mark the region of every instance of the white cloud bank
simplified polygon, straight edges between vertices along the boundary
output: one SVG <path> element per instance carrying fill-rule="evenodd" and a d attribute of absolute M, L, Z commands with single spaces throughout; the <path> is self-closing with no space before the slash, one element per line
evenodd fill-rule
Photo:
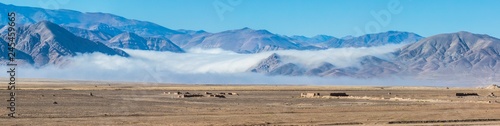
<path fill-rule="evenodd" d="M 298 77 L 282 76 L 269 76 L 261 74 L 247 72 L 248 70 L 273 53 L 286 57 L 285 61 L 303 64 L 307 67 L 313 67 L 319 63 L 328 62 L 340 67 L 352 66 L 358 64 L 360 57 L 372 55 L 384 58 L 387 54 L 404 45 L 387 45 L 383 46 L 366 48 L 343 48 L 313 51 L 309 50 L 300 51 L 298 50 L 287 50 L 266 52 L 254 54 L 240 54 L 219 49 L 212 49 L 208 50 L 200 49 L 192 49 L 187 51 L 187 53 L 179 53 L 133 50 L 124 50 L 132 56 L 128 58 L 116 56 L 110 56 L 99 53 L 87 54 L 83 54 L 70 58 L 68 64 L 63 66 L 55 66 L 49 65 L 42 68 L 18 67 L 18 77 L 25 78 L 45 78 L 79 80 L 96 80 L 117 81 L 140 82 L 178 83 L 195 84 L 300 84 L 323 85 L 410 85 L 431 86 L 433 83 L 393 78 L 390 81 L 382 79 L 368 79 L 370 80 L 347 78 Z M 3 69 L 8 68 L 2 65 Z M 7 74 L 2 74 L 5 78 Z"/>

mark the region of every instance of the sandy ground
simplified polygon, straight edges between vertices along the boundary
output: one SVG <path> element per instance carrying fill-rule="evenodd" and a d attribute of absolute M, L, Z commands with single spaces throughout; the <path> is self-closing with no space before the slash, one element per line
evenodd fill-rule
<path fill-rule="evenodd" d="M 98 125 L 223 125 L 365 125 L 500 125 L 500 97 L 487 97 L 491 92 L 500 96 L 500 90 L 496 89 L 463 88 L 427 87 L 400 87 L 310 86 L 222 85 L 198 85 L 164 84 L 125 83 L 103 82 L 69 81 L 35 80 L 22 80 L 17 85 L 17 118 L 8 118 L 7 102 L 2 103 L 4 109 L 0 109 L 3 114 L 0 118 L 0 125 Z M 164 92 L 177 92 L 177 91 L 194 93 L 215 92 L 236 92 L 240 96 L 226 95 L 227 98 L 175 98 L 171 95 L 165 95 Z M 300 98 L 300 92 L 316 92 L 324 95 L 335 92 L 344 92 L 354 97 L 344 98 Z M 463 92 L 478 93 L 480 97 L 455 97 L 456 92 Z M 0 89 L 3 99 L 8 99 L 9 90 Z M 8 82 L 2 81 L 6 86 Z M 403 99 L 413 99 L 407 101 Z"/>

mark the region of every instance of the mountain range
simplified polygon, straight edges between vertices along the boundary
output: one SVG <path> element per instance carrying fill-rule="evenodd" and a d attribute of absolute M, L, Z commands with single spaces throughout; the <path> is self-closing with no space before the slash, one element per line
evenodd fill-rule
<path fill-rule="evenodd" d="M 406 67 L 404 72 L 412 73 L 416 71 L 422 73 L 435 72 L 446 73 L 467 71 L 471 73 L 490 73 L 494 74 L 500 70 L 500 39 L 481 34 L 475 34 L 462 31 L 460 32 L 436 35 L 423 39 L 420 41 L 403 47 L 394 53 L 395 57 L 399 64 Z"/>
<path fill-rule="evenodd" d="M 314 50 L 330 48 L 355 47 L 362 47 L 377 46 L 387 44 L 409 43 L 415 42 L 423 37 L 413 33 L 393 31 L 356 37 L 341 39 L 325 35 L 321 35 L 310 38 L 302 36 L 293 36 L 289 37 L 272 33 L 266 30 L 257 30 L 246 28 L 224 31 L 216 33 L 211 33 L 203 31 L 181 30 L 173 30 L 151 22 L 134 20 L 111 14 L 103 13 L 85 13 L 69 10 L 52 10 L 30 7 L 23 7 L 11 5 L 7 5 L 0 3 L 0 13 L 5 14 L 11 11 L 15 11 L 17 15 L 17 23 L 26 25 L 33 24 L 43 21 L 48 21 L 61 26 L 77 36 L 93 41 L 101 42 L 111 47 L 150 50 L 161 51 L 184 52 L 184 50 L 192 48 L 219 48 L 240 53 L 255 53 L 267 51 L 292 49 L 303 50 Z M 153 40 L 149 42 L 120 42 L 116 43 L 116 37 L 125 37 L 130 34 L 134 37 L 129 39 L 148 40 Z M 132 44 L 139 44 L 144 47 L 130 46 L 126 46 L 127 43 Z M 0 24 L 6 24 L 8 21 L 2 18 Z M 145 48 L 144 44 L 158 47 L 153 47 Z"/>
<path fill-rule="evenodd" d="M 17 33 L 17 42 L 15 48 L 23 53 L 28 54 L 30 57 L 26 59 L 26 57 L 20 57 L 32 62 L 34 66 L 38 67 L 43 66 L 47 64 L 63 64 L 65 59 L 69 56 L 75 56 L 79 53 L 86 53 L 99 52 L 104 54 L 113 55 L 118 55 L 128 57 L 129 55 L 123 51 L 118 49 L 114 49 L 107 46 L 102 43 L 92 41 L 76 36 L 65 29 L 56 24 L 47 21 L 43 21 L 35 24 L 27 25 L 22 26 L 18 28 Z M 6 30 L 2 29 L 0 32 L 3 35 L 2 38 L 7 38 Z"/>
<path fill-rule="evenodd" d="M 300 67 L 302 64 L 281 62 L 283 56 L 273 54 L 256 65 L 247 71 L 275 75 L 283 75 L 300 76 L 304 75 L 311 76 L 346 76 L 362 78 L 383 77 L 398 75 L 415 76 L 426 78 L 436 78 L 453 75 L 479 78 L 498 79 L 500 76 L 496 73 L 500 71 L 500 39 L 485 35 L 461 31 L 462 32 L 440 34 L 425 38 L 417 42 L 408 44 L 392 53 L 390 59 L 383 59 L 373 56 L 366 56 L 361 58 L 360 67 L 349 67 L 339 68 L 329 63 L 325 63 L 317 68 L 310 68 Z"/>
<path fill-rule="evenodd" d="M 402 75 L 437 78 L 443 75 L 458 73 L 464 73 L 479 77 L 500 78 L 496 73 L 500 70 L 500 40 L 491 36 L 471 33 L 465 31 L 453 33 L 440 34 L 424 38 L 416 33 L 397 31 L 393 31 L 357 36 L 348 36 L 340 38 L 326 35 L 320 35 L 311 37 L 299 36 L 288 36 L 276 34 L 266 30 L 257 30 L 249 28 L 245 28 L 212 33 L 201 30 L 197 31 L 191 30 L 173 30 L 151 22 L 128 19 L 116 15 L 104 13 L 85 13 L 69 10 L 51 10 L 39 8 L 0 4 L 0 17 L 6 17 L 7 12 L 15 11 L 17 15 L 18 31 L 18 39 L 16 47 L 18 54 L 18 59 L 22 62 L 39 67 L 49 64 L 64 64 L 66 57 L 74 56 L 80 53 L 89 53 L 98 52 L 109 55 L 129 56 L 123 49 L 163 51 L 182 53 L 192 48 L 200 48 L 205 49 L 218 48 L 239 53 L 258 53 L 279 50 L 321 50 L 330 48 L 363 47 L 371 47 L 392 44 L 404 44 L 407 45 L 394 51 L 388 60 L 372 56 L 361 57 L 359 66 L 351 67 L 339 67 L 327 62 L 323 63 L 315 68 L 305 68 L 301 63 L 284 62 L 283 59 L 286 55 L 273 54 L 247 71 L 272 75 L 305 76 L 338 77 L 345 76 L 362 78 L 383 77 L 398 75 Z M 7 26 L 0 26 L 0 36 L 5 40 L 0 40 L 2 56 L 2 61 L 6 61 L 6 40 Z M 7 24 L 7 18 L 0 18 L 0 24 Z"/>

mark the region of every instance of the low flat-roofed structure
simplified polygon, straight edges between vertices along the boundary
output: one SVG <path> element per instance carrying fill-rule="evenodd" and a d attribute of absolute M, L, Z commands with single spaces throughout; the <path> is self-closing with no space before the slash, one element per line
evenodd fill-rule
<path fill-rule="evenodd" d="M 330 93 L 330 97 L 331 96 L 343 97 L 350 96 L 345 93 Z"/>
<path fill-rule="evenodd" d="M 456 96 L 480 96 L 476 93 L 456 93 Z"/>
<path fill-rule="evenodd" d="M 309 98 L 314 97 L 319 97 L 320 95 L 320 93 L 301 93 L 301 97 Z"/>

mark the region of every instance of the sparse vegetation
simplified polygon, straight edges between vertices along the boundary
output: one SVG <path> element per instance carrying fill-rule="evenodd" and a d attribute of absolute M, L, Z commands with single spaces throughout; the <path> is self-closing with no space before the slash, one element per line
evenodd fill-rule
<path fill-rule="evenodd" d="M 446 120 L 497 119 L 500 110 L 498 107 L 500 99 L 491 95 L 499 94 L 500 90 L 469 88 L 417 87 L 381 87 L 327 86 L 306 86 L 226 85 L 153 85 L 112 83 L 110 87 L 108 83 L 96 84 L 99 88 L 97 88 L 84 82 L 35 82 L 22 85 L 25 90 L 19 91 L 20 101 L 23 113 L 18 117 L 23 120 L 11 120 L 4 118 L 0 118 L 1 123 L 7 125 L 30 125 L 34 122 L 47 125 L 54 125 L 58 122 L 69 122 L 73 125 L 139 125 L 145 123 L 152 125 L 164 125 L 168 123 L 174 125 L 247 125 L 258 124 L 275 125 L 386 125 L 390 123 L 399 124 L 421 124 L 420 120 L 427 121 L 429 125 L 446 124 L 482 124 L 499 125 L 500 121 L 491 120 L 471 122 L 437 122 L 432 120 Z M 168 95 L 185 95 L 187 91 L 191 95 L 204 95 L 200 98 L 172 98 Z M 299 98 L 300 93 L 308 92 L 322 96 L 315 98 Z M 458 98 L 455 93 L 467 93 L 474 92 L 479 96 Z M 349 96 L 340 97 L 328 95 L 332 93 L 344 93 Z M 217 95 L 226 97 L 226 99 L 217 98 Z M 0 90 L 0 93 L 8 91 Z M 209 98 L 212 94 L 214 98 Z"/>

